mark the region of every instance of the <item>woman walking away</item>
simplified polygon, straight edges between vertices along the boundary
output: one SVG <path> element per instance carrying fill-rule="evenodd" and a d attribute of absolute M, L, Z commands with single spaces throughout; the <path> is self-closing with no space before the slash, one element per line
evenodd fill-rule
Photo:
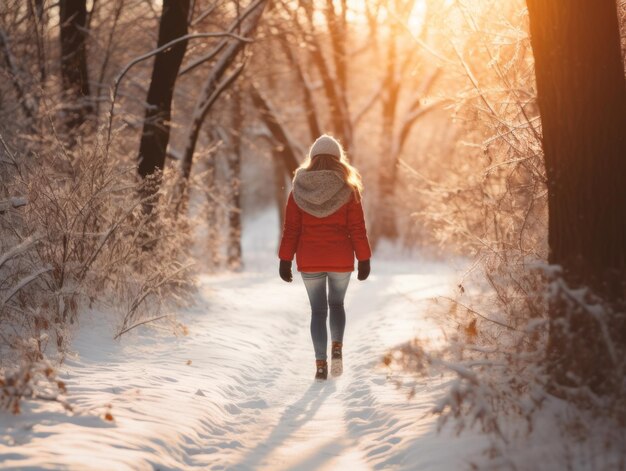
<path fill-rule="evenodd" d="M 345 322 L 344 298 L 354 266 L 355 254 L 358 261 L 358 279 L 362 281 L 369 277 L 371 250 L 367 237 L 361 201 L 362 182 L 358 171 L 349 164 L 341 145 L 329 135 L 322 135 L 313 143 L 306 160 L 296 172 L 286 208 L 284 227 L 279 252 L 280 264 L 279 271 L 280 277 L 287 282 L 293 281 L 291 267 L 294 254 L 310 300 L 312 316 L 310 326 L 316 361 L 316 380 L 326 380 L 328 375 L 327 356 L 327 314 L 330 307 L 331 357 L 331 374 L 336 377 L 342 373 L 342 351 Z"/>

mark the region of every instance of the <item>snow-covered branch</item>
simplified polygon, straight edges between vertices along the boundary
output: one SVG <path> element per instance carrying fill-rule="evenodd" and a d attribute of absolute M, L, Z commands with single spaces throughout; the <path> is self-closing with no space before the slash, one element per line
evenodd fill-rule
<path fill-rule="evenodd" d="M 224 48 L 228 43 L 228 38 L 226 38 L 207 53 L 191 62 L 190 64 L 183 66 L 179 72 L 179 77 L 191 71 L 197 67 L 215 58 Z M 256 0 L 248 6 L 233 22 L 228 28 L 227 33 L 231 34 L 255 11 L 258 6 L 267 0 Z"/>
<path fill-rule="evenodd" d="M 245 45 L 245 42 L 237 41 L 229 44 L 222 52 L 221 56 L 213 66 L 212 70 L 204 84 L 203 88 L 196 102 L 191 120 L 191 124 L 184 140 L 183 165 L 183 169 L 191 165 L 192 160 L 201 126 L 210 108 L 221 92 L 216 94 L 221 84 L 224 84 L 221 79 Z M 251 10 L 241 27 L 241 34 L 247 37 L 254 32 L 262 16 L 267 0 L 259 0 L 249 7 Z M 237 73 L 230 77 L 234 80 L 238 75 Z M 227 85 L 233 81 L 231 81 L 225 84 Z"/>
<path fill-rule="evenodd" d="M 162 52 L 169 50 L 171 47 L 184 41 L 200 38 L 213 38 L 217 37 L 234 39 L 242 43 L 246 43 L 251 42 L 251 39 L 231 32 L 217 32 L 213 33 L 195 33 L 184 35 L 169 42 L 160 47 L 135 58 L 126 65 L 118 74 L 115 78 L 111 87 L 110 96 L 110 104 L 108 125 L 107 132 L 107 148 L 109 147 L 111 138 L 112 123 L 114 115 L 114 109 L 119 85 L 124 77 L 130 70 L 133 66 L 150 58 Z"/>

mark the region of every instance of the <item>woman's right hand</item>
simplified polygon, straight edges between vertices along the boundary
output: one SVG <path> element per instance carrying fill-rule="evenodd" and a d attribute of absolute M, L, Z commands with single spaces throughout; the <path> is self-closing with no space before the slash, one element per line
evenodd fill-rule
<path fill-rule="evenodd" d="M 292 262 L 290 261 L 284 260 L 280 260 L 279 270 L 279 274 L 282 280 L 286 282 L 292 282 L 292 272 L 291 268 L 292 266 Z"/>

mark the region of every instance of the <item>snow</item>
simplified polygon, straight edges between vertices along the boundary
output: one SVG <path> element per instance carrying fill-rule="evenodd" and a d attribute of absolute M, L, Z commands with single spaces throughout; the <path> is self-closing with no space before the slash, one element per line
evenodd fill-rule
<path fill-rule="evenodd" d="M 77 413 L 68 413 L 55 403 L 25 402 L 22 415 L 0 414 L 0 469 L 151 469 L 270 470 L 464 469 L 481 454 L 488 441 L 476 432 L 457 436 L 447 426 L 438 434 L 436 417 L 429 413 L 449 384 L 449 377 L 401 378 L 415 387 L 415 396 L 409 400 L 407 387 L 396 388 L 394 376 L 380 361 L 389 348 L 417 336 L 433 344 L 443 341 L 442 321 L 429 308 L 428 299 L 449 293 L 455 279 L 454 265 L 411 256 L 392 246 L 382 246 L 373 259 L 370 279 L 359 283 L 353 275 L 346 299 L 347 320 L 343 376 L 323 383 L 314 382 L 314 360 L 309 331 L 309 304 L 299 275 L 289 285 L 278 278 L 275 254 L 278 228 L 275 209 L 253 220 L 244 220 L 246 272 L 201 276 L 197 304 L 180 315 L 190 334 L 176 338 L 170 331 L 142 326 L 128 333 L 118 342 L 112 340 L 114 329 L 111 316 L 93 310 L 84 314 L 70 354 L 60 370 Z M 104 419 L 109 412 L 113 421 Z"/>

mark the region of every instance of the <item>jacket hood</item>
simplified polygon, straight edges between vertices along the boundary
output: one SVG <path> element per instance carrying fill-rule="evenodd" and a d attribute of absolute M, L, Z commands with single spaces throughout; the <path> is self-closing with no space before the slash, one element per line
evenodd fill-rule
<path fill-rule="evenodd" d="M 316 217 L 324 217 L 332 214 L 349 201 L 353 191 L 349 185 L 345 182 L 341 174 L 332 170 L 323 170 L 309 171 L 305 169 L 299 169 L 296 172 L 293 182 L 293 194 L 296 204 L 304 211 Z"/>

